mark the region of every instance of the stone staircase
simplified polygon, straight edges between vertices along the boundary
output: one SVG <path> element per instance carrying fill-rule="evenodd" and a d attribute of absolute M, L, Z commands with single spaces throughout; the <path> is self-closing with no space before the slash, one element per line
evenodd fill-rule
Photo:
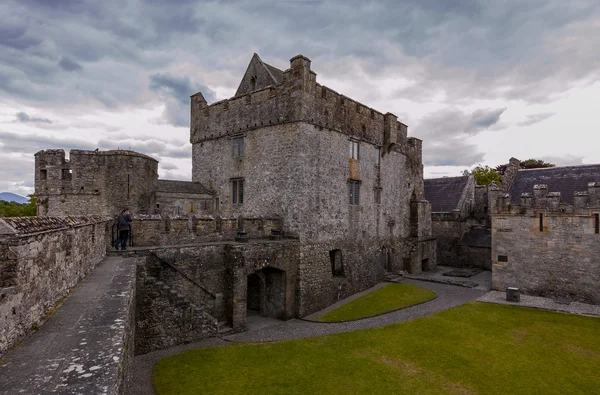
<path fill-rule="evenodd" d="M 225 321 L 220 321 L 218 324 L 218 335 L 220 336 L 224 336 L 229 335 L 234 333 L 234 331 L 232 327 Z"/>
<path fill-rule="evenodd" d="M 137 329 L 143 335 L 136 337 L 136 353 L 142 354 L 158 349 L 199 340 L 208 337 L 217 335 L 219 331 L 217 319 L 193 303 L 185 296 L 179 293 L 168 285 L 154 277 L 148 275 L 143 282 L 143 296 L 138 304 L 140 308 L 140 318 L 137 322 Z"/>
<path fill-rule="evenodd" d="M 169 296 L 170 302 L 175 306 L 182 308 L 190 308 L 194 314 L 199 315 L 205 315 L 212 318 L 216 322 L 218 321 L 211 316 L 202 309 L 195 305 L 185 296 L 179 293 L 168 285 L 154 277 L 148 276 L 145 281 L 147 284 L 151 284 L 160 287 L 164 290 L 164 294 Z"/>
<path fill-rule="evenodd" d="M 390 282 L 398 282 L 403 280 L 404 278 L 402 274 L 400 274 L 392 272 L 387 272 L 386 270 L 385 275 L 385 281 Z"/>

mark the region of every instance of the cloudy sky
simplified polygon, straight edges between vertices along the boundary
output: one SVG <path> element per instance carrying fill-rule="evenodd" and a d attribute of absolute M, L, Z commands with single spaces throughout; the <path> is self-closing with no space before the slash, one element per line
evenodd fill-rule
<path fill-rule="evenodd" d="M 409 134 L 424 140 L 425 177 L 454 175 L 479 163 L 493 165 L 507 162 L 509 158 L 543 158 L 559 165 L 600 163 L 598 110 L 600 106 L 600 3 L 596 0 L 498 0 L 320 1 L 302 0 L 261 1 L 63 0 L 2 0 L 0 6 L 0 191 L 29 194 L 33 186 L 33 153 L 45 148 L 82 149 L 133 149 L 159 158 L 161 178 L 191 179 L 191 147 L 189 143 L 189 95 L 201 91 L 210 103 L 233 95 L 254 51 L 266 62 L 286 70 L 290 58 L 300 53 L 310 58 L 319 82 L 381 111 L 394 113 L 409 126 Z"/>

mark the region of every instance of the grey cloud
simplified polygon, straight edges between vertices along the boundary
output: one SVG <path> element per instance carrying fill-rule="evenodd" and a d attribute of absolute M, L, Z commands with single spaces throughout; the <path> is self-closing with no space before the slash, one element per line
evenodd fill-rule
<path fill-rule="evenodd" d="M 484 157 L 484 153 L 478 151 L 476 146 L 460 139 L 452 139 L 441 142 L 437 142 L 425 143 L 423 150 L 423 164 L 427 166 L 470 166 L 476 163 L 483 161 Z"/>
<path fill-rule="evenodd" d="M 127 139 L 114 141 L 102 139 L 98 141 L 98 147 L 101 149 L 128 149 L 144 153 L 151 156 L 157 157 L 184 158 L 191 158 L 191 144 L 187 143 L 180 145 L 173 145 L 156 139 L 143 141 L 134 139 Z"/>
<path fill-rule="evenodd" d="M 23 25 L 16 25 L 9 22 L 8 18 L 4 18 L 2 25 L 0 27 L 0 44 L 7 47 L 18 50 L 24 50 L 40 44 L 42 40 L 36 38 L 27 36 L 27 27 Z"/>
<path fill-rule="evenodd" d="M 438 1 L 368 2 L 355 1 L 291 2 L 254 1 L 216 2 L 179 1 L 175 7 L 170 2 L 70 1 L 53 2 L 12 0 L 2 7 L 17 20 L 1 35 L 13 51 L 0 55 L 0 62 L 11 70 L 0 70 L 0 88 L 24 100 L 50 105 L 55 102 L 97 105 L 94 101 L 80 99 L 74 92 L 80 92 L 112 108 L 148 100 L 147 85 L 140 84 L 140 76 L 158 76 L 158 70 L 169 70 L 170 66 L 184 64 L 190 74 L 195 64 L 204 70 L 202 79 L 234 89 L 254 49 L 265 59 L 276 59 L 285 68 L 290 57 L 300 52 L 312 58 L 317 71 L 333 76 L 348 74 L 345 67 L 328 68 L 326 64 L 335 59 L 363 60 L 360 67 L 371 78 L 400 75 L 413 82 L 412 86 L 396 92 L 395 96 L 409 96 L 413 100 L 422 100 L 442 91 L 450 101 L 478 98 L 518 98 L 527 101 L 546 101 L 582 80 L 594 80 L 599 77 L 600 52 L 592 50 L 600 35 L 600 28 L 594 21 L 599 12 L 593 0 L 571 3 L 535 0 L 531 2 Z M 68 59 L 87 62 L 80 78 L 70 81 L 71 75 L 54 74 L 53 68 L 60 62 L 57 53 Z M 169 103 L 165 114 L 171 123 L 185 124 L 175 104 Z M 179 95 L 181 85 L 164 85 L 160 88 Z M 117 78 L 119 83 L 113 84 L 111 78 Z M 178 95 L 176 101 L 188 99 Z M 143 20 L 149 23 L 130 23 Z"/>
<path fill-rule="evenodd" d="M 165 170 L 174 170 L 178 169 L 178 168 L 175 164 L 168 162 L 161 162 L 160 165 L 161 168 Z"/>
<path fill-rule="evenodd" d="M 208 102 L 214 101 L 215 97 L 215 92 L 201 84 L 192 82 L 188 76 L 177 77 L 167 73 L 157 73 L 149 76 L 150 80 L 149 89 L 171 96 L 182 103 L 182 104 L 189 105 L 189 97 L 193 94 L 201 91 Z"/>
<path fill-rule="evenodd" d="M 461 136 L 472 136 L 490 128 L 499 121 L 506 108 L 501 108 L 497 109 L 479 109 L 470 114 L 464 112 L 456 109 L 447 109 L 434 112 L 428 115 L 413 127 L 414 135 L 426 141 L 431 139 L 450 138 Z"/>
<path fill-rule="evenodd" d="M 469 166 L 483 160 L 485 154 L 480 152 L 475 145 L 469 142 L 468 138 L 488 129 L 497 123 L 506 108 L 497 109 L 479 109 L 470 114 L 456 109 L 432 112 L 414 126 L 414 135 L 424 140 L 423 153 L 423 159 L 424 165 L 437 166 L 445 165 L 450 166 Z"/>
<path fill-rule="evenodd" d="M 47 118 L 31 116 L 28 114 L 24 112 L 18 112 L 16 115 L 16 119 L 18 122 L 25 123 L 44 123 L 51 124 L 52 122 L 51 120 Z"/>
<path fill-rule="evenodd" d="M 579 165 L 584 164 L 584 157 L 582 156 L 568 154 L 561 156 L 551 156 L 553 155 L 545 156 L 541 156 L 540 159 L 546 162 L 554 164 L 557 166 L 566 166 Z"/>
<path fill-rule="evenodd" d="M 61 69 L 71 72 L 72 71 L 77 71 L 82 69 L 83 68 L 78 62 L 67 57 L 63 56 L 60 60 L 58 64 Z"/>
<path fill-rule="evenodd" d="M 523 127 L 533 125 L 533 124 L 541 122 L 555 115 L 555 113 L 537 113 L 539 114 L 535 114 L 527 115 L 527 119 L 523 121 L 516 124 L 519 126 Z"/>
<path fill-rule="evenodd" d="M 192 82 L 188 76 L 177 77 L 167 73 L 158 73 L 150 76 L 150 80 L 149 89 L 160 93 L 163 99 L 165 106 L 163 117 L 167 122 L 176 126 L 189 126 L 189 97 L 193 94 L 200 91 L 208 102 L 215 101 L 215 93 L 207 87 L 201 84 Z"/>

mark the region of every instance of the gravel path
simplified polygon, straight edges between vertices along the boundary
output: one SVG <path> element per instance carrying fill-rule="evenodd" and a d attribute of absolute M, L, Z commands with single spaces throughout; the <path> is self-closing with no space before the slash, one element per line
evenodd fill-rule
<path fill-rule="evenodd" d="M 596 316 L 600 316 L 600 306 L 576 302 L 572 302 L 567 304 L 548 298 L 525 295 L 520 295 L 520 302 L 518 303 L 506 301 L 506 292 L 491 291 L 477 299 L 478 301 L 516 306 L 522 306 L 557 311 L 583 315 Z"/>
<path fill-rule="evenodd" d="M 322 323 L 305 321 L 298 319 L 293 319 L 280 324 L 227 336 L 222 339 L 218 338 L 211 338 L 196 342 L 157 351 L 134 357 L 132 395 L 144 395 L 155 394 L 152 384 L 152 371 L 154 366 L 160 359 L 194 349 L 205 347 L 217 347 L 225 345 L 230 341 L 247 342 L 267 342 L 310 337 L 365 329 L 388 325 L 428 315 L 464 304 L 481 297 L 486 291 L 443 284 L 426 282 L 414 280 L 404 280 L 404 282 L 420 286 L 434 291 L 438 297 L 428 302 L 374 317 L 349 322 L 329 323 Z M 356 298 L 351 297 L 346 299 L 346 303 Z M 380 286 L 375 286 L 370 291 L 380 288 Z"/>

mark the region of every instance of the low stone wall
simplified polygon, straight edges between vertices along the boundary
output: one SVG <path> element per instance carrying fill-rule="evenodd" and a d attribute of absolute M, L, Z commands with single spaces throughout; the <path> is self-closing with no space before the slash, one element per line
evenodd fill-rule
<path fill-rule="evenodd" d="M 40 217 L 0 218 L 0 354 L 6 352 L 33 329 L 38 328 L 54 310 L 57 305 L 106 255 L 106 230 L 109 219 L 102 216 L 79 216 L 77 217 Z"/>
<path fill-rule="evenodd" d="M 133 242 L 135 246 L 165 246 L 194 243 L 227 240 L 233 240 L 239 228 L 243 228 L 250 238 L 261 238 L 268 237 L 273 229 L 281 229 L 282 223 L 280 219 L 274 218 L 225 218 L 209 216 L 176 216 L 172 217 L 156 215 L 135 215 L 132 224 Z"/>

